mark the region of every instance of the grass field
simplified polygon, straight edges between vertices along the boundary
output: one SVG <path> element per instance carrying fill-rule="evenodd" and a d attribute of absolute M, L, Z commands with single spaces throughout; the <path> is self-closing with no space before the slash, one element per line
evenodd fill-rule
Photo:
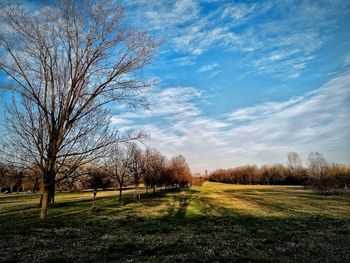
<path fill-rule="evenodd" d="M 155 196 L 144 197 L 140 203 L 133 202 L 131 197 L 125 198 L 124 205 L 117 204 L 116 192 L 98 193 L 103 197 L 95 202 L 95 208 L 91 209 L 91 194 L 58 194 L 56 207 L 49 210 L 48 221 L 39 222 L 38 197 L 16 198 L 0 200 L 0 261 L 13 262 L 73 262 L 245 262 L 350 262 L 350 196 L 318 196 L 301 187 L 283 186 L 239 186 L 214 183 L 206 183 L 201 187 L 196 187 L 179 191 L 159 193 Z"/>

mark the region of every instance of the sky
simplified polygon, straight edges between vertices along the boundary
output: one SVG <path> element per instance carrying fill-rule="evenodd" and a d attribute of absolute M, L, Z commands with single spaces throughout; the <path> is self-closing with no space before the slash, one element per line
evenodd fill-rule
<path fill-rule="evenodd" d="M 147 130 L 151 137 L 146 144 L 157 149 L 169 157 L 180 154 L 185 156 L 193 172 L 200 172 L 249 164 L 286 164 L 288 151 L 298 152 L 305 164 L 309 151 L 320 151 L 329 162 L 350 164 L 350 1 L 343 0 L 293 1 L 242 1 L 186 0 L 169 1 L 163 0 L 119 1 L 124 7 L 127 21 L 163 41 L 151 64 L 141 72 L 145 79 L 156 81 L 156 85 L 146 92 L 152 107 L 148 110 L 138 109 L 131 111 L 119 104 L 112 108 L 112 126 L 121 130 L 130 128 Z"/>

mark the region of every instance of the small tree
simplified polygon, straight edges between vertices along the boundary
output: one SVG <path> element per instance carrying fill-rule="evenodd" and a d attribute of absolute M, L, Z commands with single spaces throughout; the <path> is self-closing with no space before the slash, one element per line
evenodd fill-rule
<path fill-rule="evenodd" d="M 146 186 L 147 192 L 149 187 L 153 188 L 153 193 L 155 193 L 156 187 L 160 185 L 162 173 L 165 167 L 166 161 L 166 159 L 164 155 L 163 155 L 158 151 L 154 149 L 149 149 L 148 147 L 144 153 L 143 178 L 143 179 Z"/>
<path fill-rule="evenodd" d="M 117 183 L 119 190 L 119 202 L 121 202 L 122 198 L 122 194 L 123 188 L 127 182 L 130 178 L 130 173 L 128 168 L 129 166 L 130 158 L 128 154 L 129 152 L 124 148 L 120 145 L 115 145 L 111 150 L 108 156 L 107 165 L 107 170 L 110 175 Z"/>
<path fill-rule="evenodd" d="M 310 152 L 308 159 L 308 172 L 311 183 L 312 186 L 319 192 L 323 192 L 323 187 L 321 183 L 321 180 L 323 176 L 325 176 L 328 165 L 325 159 L 321 153 L 317 152 Z"/>
<path fill-rule="evenodd" d="M 128 167 L 128 170 L 130 174 L 130 178 L 136 189 L 136 199 L 140 201 L 139 184 L 141 183 L 143 174 L 141 173 L 143 172 L 142 168 L 144 164 L 144 161 L 142 149 L 135 143 L 131 143 L 130 145 L 129 143 L 127 150 L 128 154 L 127 154 L 129 159 L 127 163 Z"/>
<path fill-rule="evenodd" d="M 170 183 L 173 184 L 177 184 L 182 187 L 187 186 L 191 181 L 191 172 L 186 160 L 182 155 L 177 155 L 179 156 L 174 157 L 170 160 L 169 167 L 170 170 L 172 174 L 172 178 L 170 178 Z"/>

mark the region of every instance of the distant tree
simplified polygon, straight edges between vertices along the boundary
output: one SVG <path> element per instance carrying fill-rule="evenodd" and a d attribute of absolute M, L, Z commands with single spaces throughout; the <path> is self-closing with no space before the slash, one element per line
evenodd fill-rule
<path fill-rule="evenodd" d="M 318 181 L 320 181 L 321 177 L 325 174 L 326 169 L 328 165 L 325 159 L 321 153 L 317 152 L 310 152 L 308 159 L 308 167 L 309 175 L 313 178 L 314 178 Z"/>
<path fill-rule="evenodd" d="M 174 184 L 175 183 L 182 187 L 188 185 L 191 181 L 191 177 L 192 175 L 189 167 L 184 156 L 180 155 L 177 155 L 179 156 L 174 157 L 170 160 L 169 167 L 169 169 L 172 174 L 172 176 L 168 180 L 170 184 Z"/>
<path fill-rule="evenodd" d="M 112 185 L 110 178 L 110 177 L 106 171 L 100 167 L 91 167 L 93 168 L 88 168 L 86 172 L 88 177 L 88 182 L 87 186 L 92 189 L 96 190 L 96 191 L 100 188 L 104 190 L 105 190 Z"/>
<path fill-rule="evenodd" d="M 123 188 L 130 178 L 130 174 L 129 167 L 130 158 L 128 154 L 129 153 L 126 148 L 120 145 L 114 145 L 109 154 L 107 160 L 107 170 L 110 175 L 117 183 L 119 190 L 119 202 L 121 202 L 122 198 L 122 194 Z"/>
<path fill-rule="evenodd" d="M 337 164 L 328 164 L 320 152 L 311 152 L 308 159 L 308 167 L 307 169 L 302 166 L 299 156 L 295 153 L 288 153 L 288 166 L 283 166 L 282 164 L 268 165 L 264 165 L 259 168 L 255 166 L 245 166 L 226 169 L 218 169 L 209 174 L 208 180 L 210 181 L 234 184 L 246 184 L 257 183 L 261 184 L 304 185 L 309 186 L 315 190 L 318 194 L 340 194 L 349 193 L 348 186 L 350 183 L 350 167 L 345 165 Z"/>
<path fill-rule="evenodd" d="M 48 5 L 41 7 L 34 12 L 18 5 L 1 6 L 0 19 L 0 69 L 7 77 L 0 87 L 15 94 L 13 104 L 7 108 L 6 123 L 7 134 L 3 138 L 3 145 L 1 149 L 15 164 L 29 168 L 35 165 L 40 169 L 43 199 L 40 219 L 46 219 L 48 203 L 55 193 L 56 175 L 64 172 L 70 175 L 81 165 L 104 155 L 103 150 L 110 144 L 115 142 L 115 137 L 109 129 L 109 115 L 104 105 L 114 102 L 126 103 L 132 106 L 147 104 L 140 92 L 148 85 L 135 74 L 150 62 L 158 43 L 146 34 L 128 26 L 128 23 L 123 23 L 123 9 L 115 4 L 115 1 L 78 1 L 68 0 L 66 1 L 47 1 Z M 138 138 L 138 133 L 121 139 L 121 141 Z"/>
<path fill-rule="evenodd" d="M 1 161 L 0 164 L 0 193 L 2 192 L 2 188 L 4 184 L 5 175 L 6 171 L 6 168 L 5 163 L 4 165 Z"/>
<path fill-rule="evenodd" d="M 30 171 L 27 172 L 26 175 L 25 179 L 28 185 L 28 189 L 29 189 L 34 193 L 38 191 L 40 186 L 40 181 L 41 179 L 40 174 L 30 170 Z"/>
<path fill-rule="evenodd" d="M 163 173 L 166 163 L 166 159 L 164 155 L 163 155 L 158 151 L 154 149 L 149 149 L 148 147 L 144 153 L 143 178 L 143 180 L 147 190 L 148 190 L 149 187 L 153 188 L 153 193 L 155 193 L 156 188 L 159 184 L 161 181 L 161 177 Z"/>
<path fill-rule="evenodd" d="M 143 170 L 142 168 L 144 164 L 143 152 L 141 148 L 135 143 L 131 143 L 130 145 L 129 143 L 127 150 L 127 154 L 129 159 L 127 163 L 128 167 L 128 170 L 130 174 L 130 179 L 135 186 L 136 190 L 134 197 L 135 199 L 135 196 L 137 200 L 140 200 L 139 186 L 143 178 L 142 179 L 143 174 Z"/>
<path fill-rule="evenodd" d="M 288 158 L 288 167 L 292 168 L 293 169 L 300 169 L 298 168 L 302 167 L 302 163 L 300 158 L 298 154 L 299 153 L 293 152 L 289 152 L 287 156 Z"/>
<path fill-rule="evenodd" d="M 142 157 L 143 153 L 141 148 L 135 143 L 131 143 L 129 144 L 128 144 L 125 150 L 126 154 L 128 158 L 128 162 L 126 164 L 130 174 L 132 178 L 132 182 L 135 186 L 139 185 L 142 178 L 142 165 L 143 159 Z"/>

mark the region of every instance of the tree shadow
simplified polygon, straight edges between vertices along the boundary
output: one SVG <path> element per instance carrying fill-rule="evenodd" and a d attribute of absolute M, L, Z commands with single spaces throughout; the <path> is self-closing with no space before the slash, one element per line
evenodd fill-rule
<path fill-rule="evenodd" d="M 186 214 L 187 209 L 190 204 L 190 203 L 193 198 L 193 195 L 198 191 L 196 191 L 192 189 L 185 189 L 180 193 L 182 194 L 172 195 L 167 205 L 168 206 L 167 210 L 167 214 L 169 218 L 184 219 Z"/>
<path fill-rule="evenodd" d="M 294 217 L 251 216 L 236 210 L 220 206 L 214 199 L 192 189 L 186 189 L 181 191 L 161 193 L 157 196 L 150 197 L 139 203 L 129 203 L 124 206 L 116 206 L 117 200 L 107 198 L 96 202 L 102 208 L 95 213 L 82 209 L 78 214 L 66 214 L 68 208 L 77 209 L 72 204 L 58 208 L 55 217 L 48 217 L 47 221 L 42 223 L 33 221 L 25 223 L 35 215 L 26 214 L 19 218 L 8 217 L 6 222 L 4 217 L 0 217 L 0 226 L 6 225 L 6 228 L 0 227 L 0 259 L 9 262 L 27 261 L 60 262 L 204 262 L 346 262 L 350 245 L 350 220 L 346 219 L 312 217 L 301 214 Z M 155 216 L 144 216 L 141 209 L 161 211 Z M 199 207 L 199 215 L 188 216 L 188 211 L 195 205 Z M 125 214 L 124 217 L 116 218 L 111 215 Z"/>

